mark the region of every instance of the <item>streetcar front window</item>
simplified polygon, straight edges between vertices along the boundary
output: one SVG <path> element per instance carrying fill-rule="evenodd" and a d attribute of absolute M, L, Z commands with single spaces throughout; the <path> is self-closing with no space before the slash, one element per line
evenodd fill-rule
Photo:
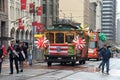
<path fill-rule="evenodd" d="M 64 43 L 64 33 L 56 33 L 56 43 Z"/>
<path fill-rule="evenodd" d="M 54 43 L 54 33 L 48 33 L 47 32 L 46 37 L 50 42 L 50 43 Z"/>
<path fill-rule="evenodd" d="M 95 42 L 89 42 L 89 48 L 93 48 L 92 49 L 97 47 L 97 43 Z"/>
<path fill-rule="evenodd" d="M 72 43 L 74 38 L 74 35 L 72 34 L 66 34 L 66 42 L 68 43 Z"/>

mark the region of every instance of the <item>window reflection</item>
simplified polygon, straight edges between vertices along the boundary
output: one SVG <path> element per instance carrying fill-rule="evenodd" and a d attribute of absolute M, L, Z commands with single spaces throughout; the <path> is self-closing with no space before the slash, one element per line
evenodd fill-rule
<path fill-rule="evenodd" d="M 64 33 L 56 33 L 56 43 L 64 43 Z"/>
<path fill-rule="evenodd" d="M 97 43 L 95 42 L 89 42 L 89 48 L 96 48 L 97 47 Z"/>
<path fill-rule="evenodd" d="M 68 43 L 72 43 L 73 39 L 74 39 L 74 35 L 72 34 L 66 34 L 66 42 Z"/>
<path fill-rule="evenodd" d="M 54 43 L 54 33 L 48 33 L 47 32 L 46 37 L 50 42 L 50 43 Z"/>

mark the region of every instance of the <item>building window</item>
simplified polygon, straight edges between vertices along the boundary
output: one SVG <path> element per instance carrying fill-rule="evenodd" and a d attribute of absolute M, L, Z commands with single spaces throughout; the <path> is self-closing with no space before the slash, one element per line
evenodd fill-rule
<path fill-rule="evenodd" d="M 16 33 L 16 39 L 20 40 L 19 39 L 19 30 L 17 30 Z"/>
<path fill-rule="evenodd" d="M 46 4 L 43 4 L 43 14 L 47 13 L 46 12 Z"/>
<path fill-rule="evenodd" d="M 50 4 L 49 9 L 50 7 L 50 15 L 53 15 L 53 4 Z"/>
<path fill-rule="evenodd" d="M 1 28 L 0 32 L 1 30 L 1 35 L 0 36 L 5 36 L 5 29 L 6 23 L 3 21 L 2 20 L 0 27 L 1 25 Z"/>
<path fill-rule="evenodd" d="M 47 33 L 46 36 L 48 40 L 49 38 L 50 43 L 54 43 L 54 33 Z"/>
<path fill-rule="evenodd" d="M 56 37 L 55 40 L 56 38 L 56 43 L 64 43 L 64 33 L 56 33 Z"/>
<path fill-rule="evenodd" d="M 12 6 L 10 6 L 10 15 L 11 15 L 10 17 L 13 21 L 14 17 L 14 7 Z"/>
<path fill-rule="evenodd" d="M 0 10 L 1 12 L 5 12 L 5 1 L 4 0 L 0 0 Z"/>

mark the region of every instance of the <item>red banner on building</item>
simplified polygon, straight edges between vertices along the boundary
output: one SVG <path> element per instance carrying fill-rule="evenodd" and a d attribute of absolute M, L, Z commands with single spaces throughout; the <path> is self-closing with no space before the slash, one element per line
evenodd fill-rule
<path fill-rule="evenodd" d="M 29 12 L 32 13 L 34 12 L 34 6 L 35 8 L 34 3 L 30 3 L 29 6 Z"/>
<path fill-rule="evenodd" d="M 21 10 L 25 10 L 26 8 L 26 0 L 21 0 Z"/>
<path fill-rule="evenodd" d="M 43 31 L 44 29 L 44 24 L 40 23 L 37 23 L 36 29 L 36 33 L 37 31 L 38 33 Z"/>
<path fill-rule="evenodd" d="M 22 23 L 22 19 L 20 19 L 22 18 L 18 19 L 18 23 L 19 27 L 20 30 L 24 30 L 24 27 Z"/>
<path fill-rule="evenodd" d="M 32 21 L 32 26 L 37 26 L 37 21 L 33 22 Z"/>
<path fill-rule="evenodd" d="M 40 16 L 42 15 L 42 6 L 38 6 L 40 7 L 37 7 L 37 15 Z"/>
<path fill-rule="evenodd" d="M 32 22 L 33 27 L 36 27 L 36 32 L 38 33 L 43 31 L 44 29 L 44 24 L 40 23 L 39 24 L 36 20 L 35 22 Z"/>

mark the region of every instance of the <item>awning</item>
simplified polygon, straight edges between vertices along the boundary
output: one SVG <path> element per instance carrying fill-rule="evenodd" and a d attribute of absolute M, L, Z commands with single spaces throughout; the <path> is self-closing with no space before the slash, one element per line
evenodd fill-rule
<path fill-rule="evenodd" d="M 0 41 L 5 40 L 10 40 L 15 38 L 11 37 L 8 37 L 2 36 L 4 37 L 0 37 Z"/>

